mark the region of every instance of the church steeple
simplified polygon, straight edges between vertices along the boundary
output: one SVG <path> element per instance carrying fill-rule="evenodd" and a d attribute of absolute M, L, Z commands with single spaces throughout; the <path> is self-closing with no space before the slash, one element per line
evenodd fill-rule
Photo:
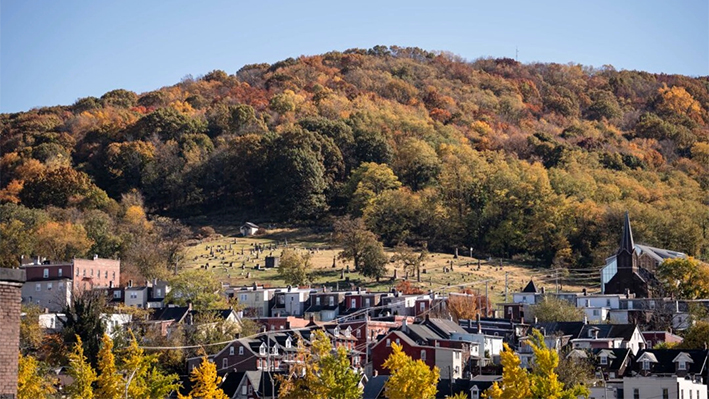
<path fill-rule="evenodd" d="M 634 244 L 629 217 L 629 213 L 626 211 L 622 236 L 621 238 L 620 247 L 616 257 L 617 261 L 617 269 L 630 269 L 635 270 L 636 266 L 636 259 L 634 255 Z"/>
<path fill-rule="evenodd" d="M 626 250 L 628 253 L 632 253 L 634 249 L 634 244 L 630 222 L 629 218 L 629 214 L 626 210 L 625 216 L 623 232 L 620 245 L 620 251 Z"/>

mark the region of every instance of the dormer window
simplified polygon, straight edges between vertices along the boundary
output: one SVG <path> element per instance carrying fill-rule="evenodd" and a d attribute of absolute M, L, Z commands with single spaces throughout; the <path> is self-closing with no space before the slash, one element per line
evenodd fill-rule
<path fill-rule="evenodd" d="M 348 327 L 345 331 L 344 333 L 345 337 L 351 337 L 351 327 Z"/>
<path fill-rule="evenodd" d="M 340 334 L 340 329 L 339 327 L 335 327 L 334 331 L 333 332 L 334 335 L 336 336 Z"/>
<path fill-rule="evenodd" d="M 642 370 L 649 371 L 650 369 L 650 361 L 648 360 L 644 360 L 642 363 Z"/>
<path fill-rule="evenodd" d="M 262 344 L 259 349 L 259 354 L 263 356 L 267 355 L 267 348 L 265 344 Z"/>
<path fill-rule="evenodd" d="M 232 356 L 235 354 L 235 351 L 233 346 L 231 346 L 229 351 L 229 355 Z"/>
<path fill-rule="evenodd" d="M 239 355 L 243 355 L 244 353 L 244 348 L 245 347 L 241 346 L 239 348 L 238 354 L 239 352 Z"/>
<path fill-rule="evenodd" d="M 603 365 L 607 365 L 608 363 L 608 357 L 606 356 L 601 356 L 600 359 L 600 364 Z"/>
<path fill-rule="evenodd" d="M 276 355 L 278 355 L 278 349 L 275 345 L 271 350 L 271 354 Z"/>
<path fill-rule="evenodd" d="M 292 341 L 290 337 L 288 337 L 285 342 L 285 347 L 287 348 L 291 348 L 292 346 Z"/>
<path fill-rule="evenodd" d="M 682 361 L 678 362 L 678 370 L 684 370 L 688 369 L 686 367 L 686 362 Z"/>

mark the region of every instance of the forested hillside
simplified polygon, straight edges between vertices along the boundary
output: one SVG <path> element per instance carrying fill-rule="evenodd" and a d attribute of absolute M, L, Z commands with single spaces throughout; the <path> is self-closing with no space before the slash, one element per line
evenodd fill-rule
<path fill-rule="evenodd" d="M 16 265 L 21 254 L 65 258 L 96 253 L 104 257 L 120 256 L 126 266 L 149 276 L 167 267 L 184 227 L 164 215 L 177 219 L 201 213 L 234 213 L 250 215 L 252 221 L 318 223 L 333 215 L 362 216 L 368 227 L 388 246 L 403 242 L 436 250 L 473 247 L 480 254 L 531 259 L 570 268 L 598 267 L 617 246 L 623 212 L 630 211 L 636 241 L 706 258 L 709 250 L 709 79 L 559 64 L 522 64 L 510 59 L 482 59 L 470 63 L 450 54 L 428 52 L 420 49 L 378 46 L 369 50 L 356 49 L 246 66 L 231 74 L 219 70 L 141 95 L 119 88 L 100 97 L 79 98 L 74 104 L 0 115 L 2 130 L 0 154 L 0 261 L 5 266 Z"/>

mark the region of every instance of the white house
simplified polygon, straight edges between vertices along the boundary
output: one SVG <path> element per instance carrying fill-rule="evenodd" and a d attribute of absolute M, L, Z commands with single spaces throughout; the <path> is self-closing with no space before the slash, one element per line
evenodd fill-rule
<path fill-rule="evenodd" d="M 240 227 L 240 233 L 244 236 L 250 236 L 255 235 L 259 228 L 260 227 L 250 222 L 246 222 L 245 224 Z"/>

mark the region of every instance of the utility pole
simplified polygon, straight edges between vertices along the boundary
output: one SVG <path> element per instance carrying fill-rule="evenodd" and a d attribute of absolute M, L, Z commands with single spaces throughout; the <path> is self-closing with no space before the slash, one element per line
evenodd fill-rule
<path fill-rule="evenodd" d="M 518 61 L 518 47 L 516 47 L 515 56 L 515 61 Z"/>
<path fill-rule="evenodd" d="M 505 273 L 505 303 L 508 303 L 508 277 L 509 273 L 507 270 Z"/>
<path fill-rule="evenodd" d="M 489 280 L 486 280 L 485 283 L 485 295 L 486 299 L 485 304 L 485 317 L 488 317 L 489 315 L 489 310 L 488 306 L 489 302 L 488 291 L 488 284 Z"/>

